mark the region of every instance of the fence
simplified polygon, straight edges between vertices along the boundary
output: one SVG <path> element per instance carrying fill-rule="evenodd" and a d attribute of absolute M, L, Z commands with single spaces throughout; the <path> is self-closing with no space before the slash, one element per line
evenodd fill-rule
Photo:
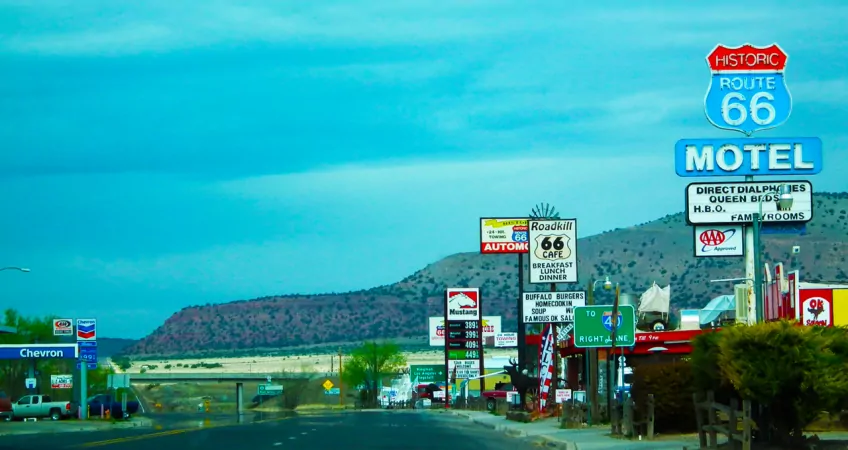
<path fill-rule="evenodd" d="M 742 411 L 738 410 L 738 400 L 732 398 L 729 406 L 715 402 L 714 391 L 707 391 L 705 400 L 701 400 L 697 393 L 693 395 L 699 438 L 700 449 L 708 448 L 713 449 L 718 448 L 718 433 L 727 436 L 728 445 L 731 450 L 738 450 L 741 445 L 741 450 L 751 450 L 752 430 L 754 422 L 751 418 L 751 401 L 747 400 L 742 400 Z M 728 418 L 726 422 L 719 417 L 720 412 Z M 742 430 L 740 431 L 740 421 Z"/>

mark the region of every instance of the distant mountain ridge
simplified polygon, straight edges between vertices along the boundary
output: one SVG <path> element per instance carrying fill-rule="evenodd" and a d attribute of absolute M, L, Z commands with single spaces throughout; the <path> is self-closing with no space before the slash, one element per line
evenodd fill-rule
<path fill-rule="evenodd" d="M 504 331 L 516 331 L 517 261 L 516 255 L 481 255 L 477 253 L 458 253 L 435 262 L 394 284 L 349 293 L 313 295 L 280 295 L 213 305 L 186 307 L 173 315 L 150 335 L 125 349 L 124 354 L 167 356 L 282 348 L 307 344 L 319 344 L 389 338 L 425 338 L 427 331 L 427 316 L 442 315 L 444 288 L 449 287 L 479 287 L 485 315 L 501 315 Z M 584 287 L 590 278 L 607 276 L 620 283 L 623 292 L 639 295 L 653 283 L 672 286 L 672 307 L 701 307 L 715 296 L 733 292 L 730 284 L 710 283 L 711 279 L 738 277 L 745 275 L 742 257 L 698 258 L 693 257 L 693 233 L 681 212 L 646 223 L 578 239 L 580 283 Z M 808 223 L 806 235 L 764 235 L 764 262 L 784 262 L 789 270 L 800 269 L 803 281 L 848 281 L 845 264 L 848 251 L 848 193 L 816 193 L 814 197 L 814 219 Z M 800 255 L 790 255 L 792 245 L 801 245 Z M 599 302 L 609 301 L 609 293 L 599 293 Z M 524 279 L 527 291 L 536 289 Z"/>

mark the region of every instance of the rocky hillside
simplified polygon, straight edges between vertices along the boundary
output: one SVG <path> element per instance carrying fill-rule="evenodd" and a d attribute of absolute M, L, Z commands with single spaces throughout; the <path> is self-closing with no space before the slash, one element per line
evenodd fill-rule
<path fill-rule="evenodd" d="M 481 287 L 485 315 L 502 315 L 505 331 L 516 330 L 517 259 L 515 255 L 484 255 L 461 252 L 434 263 L 394 284 L 357 292 L 307 296 L 294 295 L 274 296 L 215 305 L 188 307 L 176 313 L 154 332 L 125 351 L 128 355 L 175 355 L 277 348 L 313 343 L 347 342 L 378 338 L 425 337 L 427 317 L 442 314 L 443 290 L 449 286 Z M 733 293 L 730 283 L 708 283 L 710 279 L 744 276 L 743 258 L 693 258 L 693 229 L 686 225 L 684 215 L 679 213 L 647 223 L 580 239 L 578 246 L 581 284 L 585 285 L 589 278 L 608 276 L 622 284 L 622 292 L 640 294 L 654 281 L 662 285 L 672 284 L 672 307 L 701 307 L 716 295 Z M 848 212 L 848 193 L 815 195 L 814 220 L 808 224 L 806 235 L 764 235 L 765 262 L 783 262 L 789 268 L 801 270 L 803 280 L 848 281 Z M 802 252 L 794 258 L 790 254 L 792 245 L 801 245 Z M 609 301 L 609 293 L 599 296 L 599 302 Z M 526 283 L 528 291 L 535 287 Z"/>

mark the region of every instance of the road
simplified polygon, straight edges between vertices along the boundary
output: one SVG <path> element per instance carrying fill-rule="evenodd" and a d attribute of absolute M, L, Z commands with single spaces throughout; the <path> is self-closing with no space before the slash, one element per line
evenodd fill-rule
<path fill-rule="evenodd" d="M 150 450 L 226 449 L 239 450 L 245 448 L 252 450 L 280 448 L 288 450 L 376 450 L 431 450 L 435 448 L 466 448 L 471 446 L 476 450 L 527 450 L 540 448 L 532 442 L 506 436 L 501 433 L 476 425 L 465 419 L 447 413 L 412 411 L 364 411 L 360 412 L 340 412 L 269 419 L 253 423 L 187 427 L 184 421 L 180 426 L 166 427 L 158 430 L 148 429 L 133 429 L 41 435 L 5 436 L 0 441 L 0 449 L 54 450 L 61 449 L 112 448 L 124 450 Z"/>

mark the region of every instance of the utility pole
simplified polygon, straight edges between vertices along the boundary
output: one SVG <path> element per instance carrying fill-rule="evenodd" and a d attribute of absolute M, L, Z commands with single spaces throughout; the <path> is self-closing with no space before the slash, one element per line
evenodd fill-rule
<path fill-rule="evenodd" d="M 344 402 L 343 401 L 343 392 L 342 369 L 342 358 L 343 356 L 341 347 L 339 347 L 338 352 L 338 356 L 339 360 L 338 364 L 339 382 L 339 406 L 343 406 Z"/>

